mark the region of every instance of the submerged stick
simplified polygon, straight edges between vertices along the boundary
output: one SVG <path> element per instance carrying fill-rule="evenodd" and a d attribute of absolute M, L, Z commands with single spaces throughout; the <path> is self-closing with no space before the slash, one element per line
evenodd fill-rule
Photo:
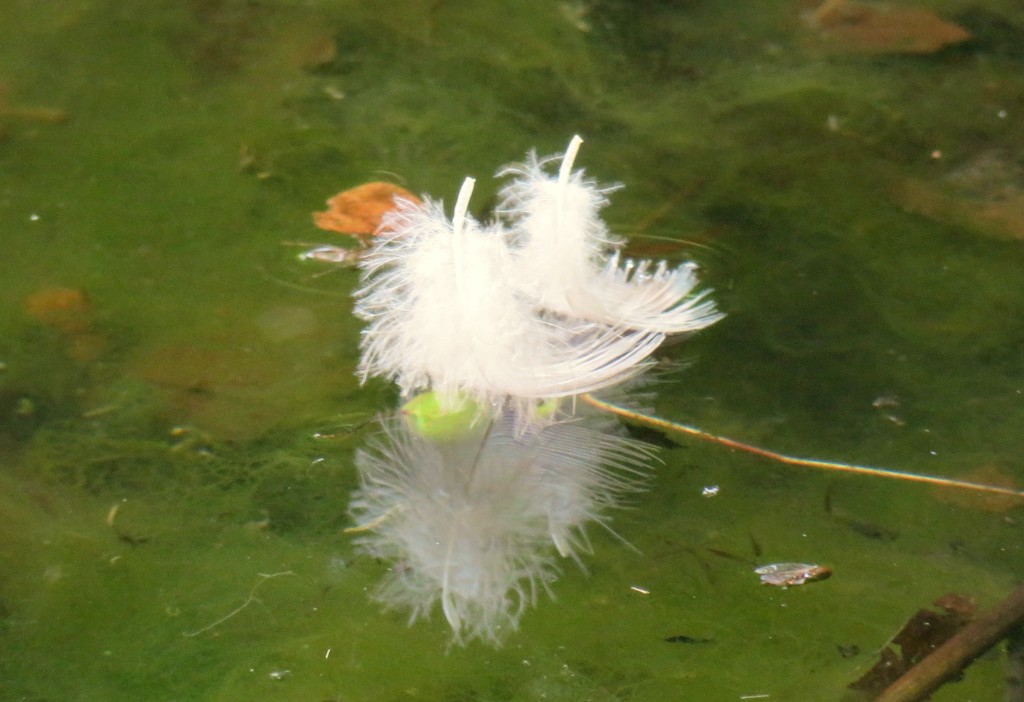
<path fill-rule="evenodd" d="M 996 606 L 967 625 L 887 688 L 875 702 L 918 702 L 925 699 L 944 683 L 960 674 L 971 662 L 1024 623 L 1024 586 L 1020 586 Z"/>
<path fill-rule="evenodd" d="M 599 399 L 590 394 L 580 395 L 583 401 L 600 410 L 608 412 L 630 421 L 668 433 L 682 433 L 786 464 L 818 469 L 836 471 L 915 482 L 921 482 L 945 487 L 978 491 L 1015 497 L 1024 501 L 1024 491 L 979 483 L 859 465 L 790 456 L 718 435 L 693 427 L 637 412 Z"/>
<path fill-rule="evenodd" d="M 1007 651 L 1006 702 L 1024 702 L 1024 622 L 1016 627 L 1014 631 L 1010 633 L 1007 639 Z"/>

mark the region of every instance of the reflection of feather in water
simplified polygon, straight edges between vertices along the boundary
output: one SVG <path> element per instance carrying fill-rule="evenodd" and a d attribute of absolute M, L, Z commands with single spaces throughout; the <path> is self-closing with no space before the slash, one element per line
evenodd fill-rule
<path fill-rule="evenodd" d="M 514 419 L 503 418 L 485 423 L 465 437 L 449 442 L 431 442 L 410 431 L 402 421 L 387 420 L 384 433 L 356 456 L 362 484 L 349 506 L 358 530 L 367 532 L 358 541 L 365 552 L 392 561 L 393 569 L 378 591 L 376 597 L 390 606 L 411 609 L 410 622 L 427 615 L 438 599 L 457 640 L 477 638 L 499 642 L 504 634 L 515 629 L 522 614 L 559 574 L 555 553 L 577 559 L 589 546 L 583 530 L 589 520 L 606 526 L 605 508 L 615 506 L 626 492 L 636 489 L 651 451 L 643 444 L 590 429 L 577 422 L 556 423 L 523 432 Z"/>

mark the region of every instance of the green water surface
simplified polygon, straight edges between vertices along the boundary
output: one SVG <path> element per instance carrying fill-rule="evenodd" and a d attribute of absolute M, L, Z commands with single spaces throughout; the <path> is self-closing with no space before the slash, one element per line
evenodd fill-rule
<path fill-rule="evenodd" d="M 799 0 L 718 3 L 696 0 L 439 1 L 255 0 L 0 0 L 0 699 L 32 701 L 281 701 L 840 700 L 908 617 L 946 592 L 965 593 L 990 607 L 1024 578 L 1024 510 L 970 493 L 954 497 L 925 485 L 791 467 L 694 440 L 666 443 L 651 488 L 614 517 L 614 530 L 635 549 L 597 528 L 585 574 L 572 563 L 502 647 L 453 647 L 442 615 L 408 628 L 404 612 L 384 611 L 367 596 L 389 566 L 358 555 L 346 533 L 348 496 L 358 483 L 352 458 L 374 413 L 393 408 L 397 394 L 384 383 L 357 383 L 359 324 L 349 313 L 357 272 L 296 261 L 301 246 L 341 241 L 310 222 L 327 197 L 365 181 L 386 179 L 451 202 L 464 175 L 479 178 L 473 209 L 485 216 L 494 198 L 493 170 L 536 147 L 541 154 L 560 151 L 575 132 L 587 140 L 577 163 L 602 181 L 624 183 L 605 216 L 635 254 L 697 261 L 727 319 L 662 354 L 671 365 L 650 404 L 660 415 L 789 453 L 929 474 L 1024 482 L 1024 11 L 1011 0 L 925 0 L 923 5 L 974 32 L 973 41 L 935 53 L 868 55 L 834 50 L 806 25 Z M 934 697 L 937 702 L 1001 700 L 1005 662 L 995 649 Z M 832 579 L 786 590 L 760 586 L 754 566 L 784 560 L 826 564 Z M 31 301 L 61 288 L 83 293 L 74 330 L 32 311 Z"/>

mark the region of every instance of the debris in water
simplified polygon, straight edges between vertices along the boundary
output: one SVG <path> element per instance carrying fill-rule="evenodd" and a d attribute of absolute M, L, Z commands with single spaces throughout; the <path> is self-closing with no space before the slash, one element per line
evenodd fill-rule
<path fill-rule="evenodd" d="M 27 297 L 24 302 L 24 309 L 28 316 L 37 323 L 55 329 L 66 341 L 69 355 L 77 361 L 87 362 L 96 360 L 102 353 L 106 346 L 106 340 L 93 329 L 93 309 L 84 292 L 79 289 L 50 286 L 38 289 Z"/>
<path fill-rule="evenodd" d="M 892 640 L 881 650 L 878 662 L 866 673 L 847 687 L 875 697 L 956 633 L 975 615 L 976 603 L 972 597 L 950 593 L 932 602 L 944 612 L 927 609 L 921 609 L 908 620 Z"/>
<path fill-rule="evenodd" d="M 1011 496 L 979 492 L 960 491 L 941 487 L 933 487 L 932 495 L 941 502 L 967 508 L 993 513 L 1005 513 L 1020 507 L 1021 501 Z M 984 483 L 1016 490 L 1017 483 L 1009 472 L 987 463 L 956 477 L 970 481 Z"/>
<path fill-rule="evenodd" d="M 850 53 L 875 54 L 928 54 L 936 52 L 948 46 L 966 41 L 973 36 L 959 25 L 942 18 L 928 9 L 916 7 L 896 7 L 885 4 L 864 3 L 853 0 L 826 0 L 804 18 L 808 28 L 818 31 L 823 47 Z"/>
<path fill-rule="evenodd" d="M 675 635 L 664 638 L 664 641 L 671 643 L 700 644 L 706 644 L 713 643 L 713 639 L 709 638 L 699 638 L 686 635 Z"/>
<path fill-rule="evenodd" d="M 396 199 L 406 200 L 414 204 L 421 204 L 420 199 L 405 189 L 387 182 L 370 182 L 341 192 L 327 200 L 327 211 L 313 213 L 313 219 L 316 226 L 323 229 L 357 237 L 363 245 L 368 245 L 370 239 L 380 225 L 383 215 L 396 207 Z"/>
<path fill-rule="evenodd" d="M 796 563 L 779 563 L 766 565 L 756 568 L 754 572 L 760 576 L 762 584 L 785 588 L 830 578 L 833 573 L 829 567 L 820 565 Z"/>

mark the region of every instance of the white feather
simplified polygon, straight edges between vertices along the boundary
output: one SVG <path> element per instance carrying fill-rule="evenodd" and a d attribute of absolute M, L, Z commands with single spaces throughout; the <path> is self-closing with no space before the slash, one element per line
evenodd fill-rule
<path fill-rule="evenodd" d="M 497 175 L 511 175 L 514 179 L 502 189 L 498 212 L 513 224 L 515 241 L 513 277 L 515 284 L 541 306 L 555 312 L 628 328 L 670 334 L 690 332 L 706 327 L 722 317 L 705 293 L 694 293 L 697 282 L 692 263 L 670 270 L 663 261 L 655 265 L 648 261 L 620 263 L 614 249 L 620 242 L 609 235 L 597 212 L 607 203 L 606 193 L 612 191 L 584 178 L 582 170 L 572 172 L 572 166 L 582 140 L 575 135 L 564 154 L 557 177 L 548 176 L 543 167 L 558 157 L 539 160 L 532 152 L 525 163 L 504 168 Z"/>
<path fill-rule="evenodd" d="M 582 528 L 590 521 L 606 524 L 606 509 L 616 505 L 624 492 L 636 489 L 651 451 L 646 445 L 594 431 L 576 423 L 559 423 L 522 432 L 513 417 L 502 417 L 455 442 L 431 442 L 410 431 L 403 421 L 387 420 L 382 434 L 355 457 L 362 481 L 350 504 L 362 550 L 393 563 L 392 570 L 374 596 L 389 606 L 411 610 L 410 623 L 428 615 L 438 601 L 457 641 L 477 638 L 499 643 L 504 635 L 517 628 L 521 615 L 558 576 L 556 553 L 577 559 L 588 545 Z"/>
<path fill-rule="evenodd" d="M 509 397 L 530 400 L 569 396 L 613 385 L 636 373 L 664 338 L 660 333 L 540 313 L 533 302 L 510 284 L 511 261 L 505 236 L 498 227 L 483 228 L 465 213 L 473 181 L 466 179 L 453 220 L 448 222 L 439 203 L 428 200 L 421 207 L 405 202 L 388 215 L 371 251 L 364 257 L 362 286 L 356 293 L 356 314 L 370 323 L 364 332 L 359 372 L 362 377 L 381 376 L 395 381 L 406 396 L 430 388 L 443 395 L 468 397 L 486 406 L 501 408 Z"/>
<path fill-rule="evenodd" d="M 565 295 L 568 291 L 587 286 L 603 262 L 609 248 L 621 242 L 610 235 L 598 212 L 608 203 L 606 194 L 615 188 L 602 188 L 592 181 L 586 180 L 582 171 L 571 173 L 572 162 L 582 140 L 577 136 L 570 142 L 557 177 L 549 177 L 543 168 L 560 157 L 554 156 L 539 160 L 534 152 L 530 152 L 525 163 L 506 166 L 498 172 L 497 176 L 512 176 L 512 180 L 499 191 L 500 201 L 495 211 L 512 224 L 515 249 L 515 283 L 541 306 L 552 311 L 569 315 L 577 314 Z"/>
<path fill-rule="evenodd" d="M 686 263 L 670 269 L 664 260 L 656 263 L 646 260 L 636 261 L 629 259 L 620 262 L 620 253 L 614 252 L 607 260 L 604 266 L 582 291 L 571 291 L 567 296 L 574 308 L 590 319 L 602 320 L 612 318 L 631 328 L 644 329 L 670 334 L 692 332 L 705 328 L 724 317 L 709 298 L 710 289 L 697 290 L 696 264 Z"/>

